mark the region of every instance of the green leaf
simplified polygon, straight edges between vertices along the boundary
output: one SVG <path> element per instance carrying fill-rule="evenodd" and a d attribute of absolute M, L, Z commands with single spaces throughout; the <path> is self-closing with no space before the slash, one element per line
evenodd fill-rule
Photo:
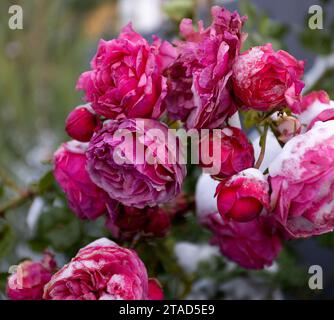
<path fill-rule="evenodd" d="M 54 179 L 53 172 L 51 171 L 49 171 L 39 180 L 38 185 L 38 189 L 40 194 L 42 194 L 46 192 L 47 191 L 52 188 L 55 180 Z"/>

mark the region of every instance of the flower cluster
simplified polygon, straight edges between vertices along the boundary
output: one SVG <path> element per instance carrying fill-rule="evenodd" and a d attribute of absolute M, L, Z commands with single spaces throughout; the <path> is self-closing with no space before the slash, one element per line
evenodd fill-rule
<path fill-rule="evenodd" d="M 182 188 L 186 173 L 186 163 L 182 141 L 168 125 L 178 126 L 186 132 L 200 132 L 196 147 L 199 151 L 198 165 L 204 172 L 198 180 L 195 199 L 199 223 L 213 233 L 212 244 L 219 246 L 223 255 L 245 268 L 258 269 L 271 265 L 281 250 L 283 240 L 317 235 L 334 230 L 334 105 L 324 91 L 314 92 L 302 97 L 304 64 L 285 51 L 275 51 L 270 43 L 241 52 L 246 36 L 242 29 L 247 19 L 215 5 L 212 9 L 212 24 L 206 29 L 201 21 L 195 31 L 192 20 L 185 19 L 181 22 L 180 32 L 183 39 L 171 44 L 156 37 L 151 45 L 129 25 L 123 29 L 119 37 L 110 41 L 101 40 L 96 54 L 91 63 L 91 69 L 80 76 L 76 87 L 85 92 L 85 100 L 90 104 L 76 107 L 66 119 L 66 132 L 75 140 L 63 144 L 54 155 L 54 176 L 67 197 L 70 209 L 81 219 L 95 219 L 104 214 L 107 218 L 106 225 L 117 240 L 126 241 L 166 236 L 175 215 L 192 207 L 187 197 L 183 197 Z M 40 298 L 44 287 L 43 299 L 162 299 L 161 287 L 156 280 L 148 279 L 146 268 L 133 250 L 123 248 L 108 240 L 102 239 L 80 250 L 74 259 L 51 277 L 50 271 L 39 263 L 21 266 L 26 276 L 21 292 L 17 287 L 16 275 L 10 277 L 8 295 L 13 298 L 27 297 Z M 255 155 L 259 145 L 250 143 L 238 120 L 240 110 L 257 114 L 261 150 Z M 263 168 L 267 158 L 267 138 L 274 136 L 279 142 L 278 154 L 270 154 L 271 163 Z M 37 282 L 29 276 L 30 269 L 35 269 L 40 276 Z"/>

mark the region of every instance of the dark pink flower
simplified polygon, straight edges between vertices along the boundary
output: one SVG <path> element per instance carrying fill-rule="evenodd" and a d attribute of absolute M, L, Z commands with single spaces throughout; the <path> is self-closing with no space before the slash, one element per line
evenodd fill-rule
<path fill-rule="evenodd" d="M 312 128 L 317 121 L 325 122 L 327 121 L 334 120 L 334 103 L 330 99 L 326 91 L 314 91 L 302 98 L 302 112 L 299 117 L 299 119 L 303 126 L 308 130 Z"/>
<path fill-rule="evenodd" d="M 96 113 L 110 119 L 120 119 L 125 117 L 134 118 L 138 117 L 158 119 L 163 113 L 166 107 L 164 100 L 167 90 L 167 80 L 162 74 L 167 67 L 174 61 L 176 53 L 174 48 L 166 41 L 162 41 L 155 36 L 152 46 L 140 35 L 133 31 L 131 23 L 122 30 L 119 38 L 108 41 L 101 40 L 96 54 L 91 63 L 92 70 L 82 74 L 78 81 L 77 89 L 85 91 L 86 97 L 86 101 L 91 102 L 92 106 Z"/>
<path fill-rule="evenodd" d="M 66 120 L 66 131 L 70 137 L 78 141 L 84 142 L 88 142 L 92 137 L 94 132 L 98 125 L 98 120 L 96 116 L 92 111 L 90 107 L 86 105 L 77 107 L 72 111 L 71 111 Z"/>
<path fill-rule="evenodd" d="M 165 209 L 158 207 L 139 209 L 132 207 L 127 207 L 113 202 L 108 204 L 108 212 L 109 214 L 106 225 L 110 230 L 115 238 L 127 241 L 130 241 L 136 238 L 150 238 L 165 237 L 171 226 L 172 215 Z"/>
<path fill-rule="evenodd" d="M 180 31 L 185 40 L 177 43 L 178 57 L 175 62 L 168 70 L 168 85 L 167 108 L 170 117 L 175 120 L 182 120 L 188 128 L 217 128 L 224 124 L 226 118 L 234 114 L 236 110 L 231 95 L 231 68 L 235 58 L 239 54 L 240 48 L 245 37 L 241 30 L 246 18 L 241 16 L 236 12 L 232 13 L 224 8 L 216 6 L 212 9 L 213 23 L 205 30 L 201 20 L 198 25 L 198 31 L 195 31 L 191 19 L 185 19 L 181 22 Z"/>
<path fill-rule="evenodd" d="M 72 141 L 64 144 L 54 153 L 54 175 L 56 180 L 66 195 L 70 209 L 81 219 L 95 219 L 101 215 L 106 211 L 106 204 L 108 197 L 105 192 L 92 182 L 86 170 L 86 164 L 87 162 L 85 153 L 87 149 L 87 145 L 76 141 Z"/>
<path fill-rule="evenodd" d="M 269 184 L 263 175 L 259 170 L 251 168 L 243 171 L 236 175 L 222 181 L 218 186 L 216 191 L 218 211 L 224 219 L 231 219 L 240 222 L 247 222 L 252 220 L 259 216 L 263 209 L 269 209 Z"/>
<path fill-rule="evenodd" d="M 148 278 L 146 269 L 143 263 L 137 255 L 135 251 L 118 246 L 117 244 L 105 238 L 96 241 L 81 249 L 73 259 L 53 276 L 49 283 L 45 286 L 44 293 L 44 299 L 49 300 L 144 300 L 148 299 Z"/>
<path fill-rule="evenodd" d="M 29 261 L 25 261 L 19 264 L 16 269 L 15 273 L 11 275 L 8 279 L 7 286 L 7 295 L 9 299 L 14 300 L 42 300 L 44 288 L 45 284 L 49 282 L 56 267 L 56 263 L 53 258 L 53 255 L 47 252 L 45 253 L 42 262 Z"/>
<path fill-rule="evenodd" d="M 305 84 L 300 80 L 303 75 L 304 69 L 304 62 L 297 60 L 288 53 L 282 50 L 275 52 L 270 43 L 263 46 L 254 47 L 242 54 L 237 58 L 233 68 L 233 87 L 240 106 L 263 111 L 269 111 L 289 106 L 293 112 L 300 113 L 300 94 Z"/>
<path fill-rule="evenodd" d="M 154 278 L 150 278 L 149 280 L 148 287 L 148 299 L 151 300 L 163 300 L 164 298 L 164 294 L 161 285 L 158 280 Z"/>
<path fill-rule="evenodd" d="M 261 269 L 267 266 L 270 266 L 277 257 L 282 247 L 281 240 L 273 220 L 267 216 L 262 216 L 252 221 L 248 222 L 224 221 L 218 213 L 214 213 L 209 215 L 202 221 L 203 225 L 213 232 L 212 244 L 218 245 L 223 255 L 240 265 L 242 267 L 249 269 Z"/>
<path fill-rule="evenodd" d="M 274 218 L 270 216 L 265 212 L 255 219 L 249 222 L 238 222 L 234 220 L 222 218 L 218 211 L 217 202 L 214 195 L 219 182 L 213 179 L 208 175 L 204 174 L 199 178 L 196 190 L 196 200 L 197 214 L 199 222 L 213 233 L 213 237 L 211 243 L 220 246 L 221 253 L 244 268 L 255 269 L 260 269 L 270 265 L 276 258 L 281 249 L 281 242 L 276 223 Z"/>
<path fill-rule="evenodd" d="M 296 238 L 317 235 L 332 231 L 334 226 L 334 121 L 317 122 L 313 128 L 304 134 L 295 137 L 288 142 L 284 147 L 282 151 L 269 167 L 270 181 L 272 191 L 271 200 L 272 210 L 274 215 L 277 220 L 283 227 L 290 237 Z"/>
<path fill-rule="evenodd" d="M 232 127 L 227 127 L 221 130 L 216 129 L 201 137 L 199 148 L 199 162 L 201 167 L 208 173 L 217 178 L 223 178 L 231 176 L 254 165 L 254 150 L 252 145 L 242 130 Z"/>
<path fill-rule="evenodd" d="M 167 126 L 155 120 L 149 119 L 126 119 L 122 121 L 111 121 L 105 124 L 104 128 L 95 134 L 91 140 L 87 154 L 88 160 L 88 169 L 90 176 L 95 183 L 109 194 L 110 198 L 117 200 L 126 206 L 141 208 L 148 206 L 152 207 L 167 202 L 175 197 L 180 193 L 182 184 L 186 173 L 186 167 L 178 159 L 178 146 L 171 141 Z"/>

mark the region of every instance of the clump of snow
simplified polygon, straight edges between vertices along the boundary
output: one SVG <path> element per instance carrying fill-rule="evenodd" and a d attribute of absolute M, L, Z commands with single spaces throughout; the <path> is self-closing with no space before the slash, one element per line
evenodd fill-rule
<path fill-rule="evenodd" d="M 264 172 L 274 160 L 277 156 L 282 150 L 282 148 L 274 135 L 270 129 L 268 132 L 266 143 L 266 150 L 264 158 L 262 163 L 260 167 L 260 171 Z M 258 137 L 252 140 L 253 148 L 254 146 L 255 159 L 258 159 L 259 156 L 261 151 L 261 148 L 259 144 L 260 140 L 260 139 L 259 135 Z"/>
<path fill-rule="evenodd" d="M 329 138 L 334 136 L 334 120 L 326 122 L 317 122 L 313 128 L 309 131 L 304 134 L 299 135 L 291 139 L 284 147 L 282 151 L 270 165 L 269 168 L 269 173 L 271 177 L 282 175 L 290 176 L 292 178 L 297 179 L 301 176 L 305 169 L 300 166 L 300 161 L 304 154 L 309 150 L 314 148 L 325 140 Z M 334 139 L 333 141 L 333 148 L 334 146 Z"/>
<path fill-rule="evenodd" d="M 219 248 L 215 247 L 205 244 L 195 244 L 187 242 L 180 242 L 175 245 L 174 252 L 177 259 L 178 263 L 182 268 L 186 272 L 190 274 L 195 272 L 201 262 L 209 261 L 209 260 L 214 258 L 220 255 L 219 252 Z"/>
<path fill-rule="evenodd" d="M 232 177 L 231 180 L 232 181 L 238 178 L 242 177 L 250 179 L 253 179 L 261 181 L 265 183 L 267 183 L 267 180 L 261 171 L 255 168 L 249 168 L 237 174 Z"/>
<path fill-rule="evenodd" d="M 314 119 L 322 112 L 329 109 L 334 109 L 334 104 L 332 100 L 330 104 L 323 103 L 318 100 L 315 100 L 307 109 L 299 115 L 299 119 L 302 125 L 306 126 L 307 128 L 312 121 Z"/>
<path fill-rule="evenodd" d="M 103 237 L 104 238 L 101 238 L 97 240 L 96 240 L 89 244 L 85 247 L 83 249 L 95 246 L 119 246 L 114 242 L 112 241 L 107 238 Z"/>
<path fill-rule="evenodd" d="M 199 219 L 204 217 L 209 214 L 218 212 L 217 204 L 217 200 L 214 196 L 219 182 L 215 180 L 208 174 L 202 174 L 198 180 L 196 188 L 195 197 L 196 206 L 197 210 L 197 215 Z"/>
<path fill-rule="evenodd" d="M 239 113 L 238 111 L 232 115 L 228 120 L 228 125 L 231 125 L 229 126 L 237 128 L 241 129 L 242 127 L 241 128 L 241 123 Z"/>

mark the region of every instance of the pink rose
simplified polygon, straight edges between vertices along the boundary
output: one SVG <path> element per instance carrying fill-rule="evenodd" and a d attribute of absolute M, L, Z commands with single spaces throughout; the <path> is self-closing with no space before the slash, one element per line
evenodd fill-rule
<path fill-rule="evenodd" d="M 149 280 L 148 287 L 148 292 L 149 300 L 163 300 L 164 298 L 164 294 L 161 285 L 158 280 L 154 278 L 150 278 Z"/>
<path fill-rule="evenodd" d="M 130 241 L 138 237 L 148 238 L 165 237 L 171 226 L 172 215 L 165 209 L 157 207 L 140 209 L 132 207 L 128 207 L 113 202 L 108 204 L 108 208 L 109 216 L 106 225 L 112 233 L 113 237 L 126 241 Z"/>
<path fill-rule="evenodd" d="M 304 69 L 304 62 L 297 60 L 288 53 L 282 50 L 275 52 L 269 43 L 264 46 L 254 47 L 239 56 L 236 61 L 233 67 L 233 85 L 235 96 L 239 99 L 239 103 L 242 107 L 254 109 L 261 111 L 269 111 L 289 106 L 293 112 L 300 113 L 300 95 L 304 85 L 300 79 L 303 75 Z"/>
<path fill-rule="evenodd" d="M 148 299 L 148 278 L 146 269 L 143 263 L 137 255 L 135 251 L 121 247 L 106 238 L 102 238 L 81 249 L 73 259 L 53 276 L 49 283 L 45 286 L 44 293 L 44 299 L 49 300 L 144 300 Z"/>
<path fill-rule="evenodd" d="M 325 233 L 334 230 L 334 121 L 317 122 L 313 128 L 304 134 L 295 137 L 288 142 L 284 147 L 282 151 L 269 167 L 270 181 L 272 191 L 271 202 L 273 213 L 278 222 L 282 225 L 290 237 L 308 237 Z"/>
<path fill-rule="evenodd" d="M 165 69 L 174 61 L 176 53 L 174 48 L 166 41 L 162 41 L 155 36 L 152 46 L 140 35 L 133 31 L 131 23 L 122 30 L 119 38 L 108 41 L 101 40 L 96 54 L 91 63 L 92 70 L 84 73 L 80 76 L 77 85 L 77 89 L 85 91 L 87 101 L 91 102 L 92 106 L 96 113 L 110 119 L 120 119 L 125 117 L 134 118 L 138 117 L 158 119 L 166 109 L 164 100 L 167 90 L 167 80 L 162 74 Z"/>
<path fill-rule="evenodd" d="M 155 120 L 149 119 L 126 119 L 122 121 L 111 121 L 105 124 L 104 128 L 94 135 L 90 143 L 87 154 L 88 160 L 88 169 L 90 176 L 95 183 L 109 194 L 110 198 L 117 200 L 126 206 L 133 206 L 138 208 L 151 207 L 167 202 L 175 197 L 180 193 L 182 184 L 186 173 L 186 165 L 179 164 L 177 144 L 170 141 L 167 126 Z"/>
<path fill-rule="evenodd" d="M 331 101 L 326 91 L 318 91 L 316 92 L 312 92 L 304 97 L 303 96 L 302 103 L 302 112 L 299 117 L 299 119 L 303 126 L 308 130 L 312 128 L 317 121 L 325 122 L 327 121 L 334 120 L 334 102 Z"/>
<path fill-rule="evenodd" d="M 259 170 L 251 168 L 243 171 L 236 175 L 222 181 L 218 186 L 216 191 L 218 210 L 223 219 L 231 219 L 240 222 L 247 222 L 253 220 L 260 215 L 263 209 L 269 209 L 269 184 L 263 175 Z"/>
<path fill-rule="evenodd" d="M 281 240 L 277 232 L 275 224 L 269 217 L 261 216 L 259 218 L 249 222 L 236 222 L 232 220 L 228 221 L 229 222 L 224 221 L 218 213 L 214 213 L 207 216 L 205 220 L 202 221 L 203 225 L 213 232 L 213 237 L 211 243 L 219 246 L 220 250 L 224 256 L 235 262 L 244 268 L 251 269 L 261 269 L 267 266 L 270 266 L 277 257 L 282 247 Z"/>
<path fill-rule="evenodd" d="M 236 110 L 231 95 L 231 68 L 235 58 L 239 54 L 240 48 L 245 37 L 241 30 L 246 18 L 241 16 L 236 12 L 232 13 L 222 7 L 214 6 L 212 10 L 213 23 L 205 30 L 201 20 L 198 25 L 198 31 L 195 31 L 191 19 L 185 19 L 181 22 L 180 31 L 185 40 L 176 44 L 179 55 L 175 62 L 168 70 L 168 93 L 166 101 L 170 117 L 175 120 L 182 120 L 188 129 L 193 128 L 217 128 L 224 124 L 226 118 L 233 115 Z"/>
<path fill-rule="evenodd" d="M 78 141 L 84 142 L 88 142 L 91 138 L 94 132 L 98 125 L 98 120 L 96 116 L 92 111 L 90 107 L 86 106 L 78 106 L 72 111 L 71 111 L 66 120 L 66 131 L 70 137 Z"/>
<path fill-rule="evenodd" d="M 213 233 L 213 237 L 211 243 L 219 246 L 223 255 L 245 268 L 254 269 L 260 269 L 265 267 L 271 265 L 281 249 L 281 241 L 274 219 L 265 213 L 257 218 L 249 222 L 238 222 L 231 219 L 223 219 L 218 212 L 217 201 L 214 196 L 217 187 L 219 182 L 212 179 L 209 175 L 203 174 L 198 181 L 196 189 L 196 200 L 197 214 L 199 222 Z"/>
<path fill-rule="evenodd" d="M 85 153 L 87 149 L 87 145 L 76 141 L 72 141 L 64 144 L 54 153 L 54 175 L 56 180 L 66 195 L 70 209 L 81 219 L 95 219 L 101 215 L 106 211 L 106 202 L 108 198 L 107 194 L 92 182 L 86 170 L 86 158 Z"/>
<path fill-rule="evenodd" d="M 50 281 L 52 274 L 56 267 L 56 263 L 53 258 L 53 255 L 47 252 L 45 253 L 42 262 L 29 261 L 25 261 L 19 264 L 14 274 L 9 277 L 7 283 L 7 295 L 9 299 L 14 300 L 42 300 L 44 287 L 46 283 Z"/>
<path fill-rule="evenodd" d="M 247 168 L 253 167 L 255 159 L 254 158 L 254 150 L 252 145 L 242 130 L 232 127 L 227 127 L 221 130 L 216 129 L 201 137 L 199 148 L 200 157 L 199 158 L 200 165 L 205 171 L 217 178 L 223 178 L 231 176 Z"/>

